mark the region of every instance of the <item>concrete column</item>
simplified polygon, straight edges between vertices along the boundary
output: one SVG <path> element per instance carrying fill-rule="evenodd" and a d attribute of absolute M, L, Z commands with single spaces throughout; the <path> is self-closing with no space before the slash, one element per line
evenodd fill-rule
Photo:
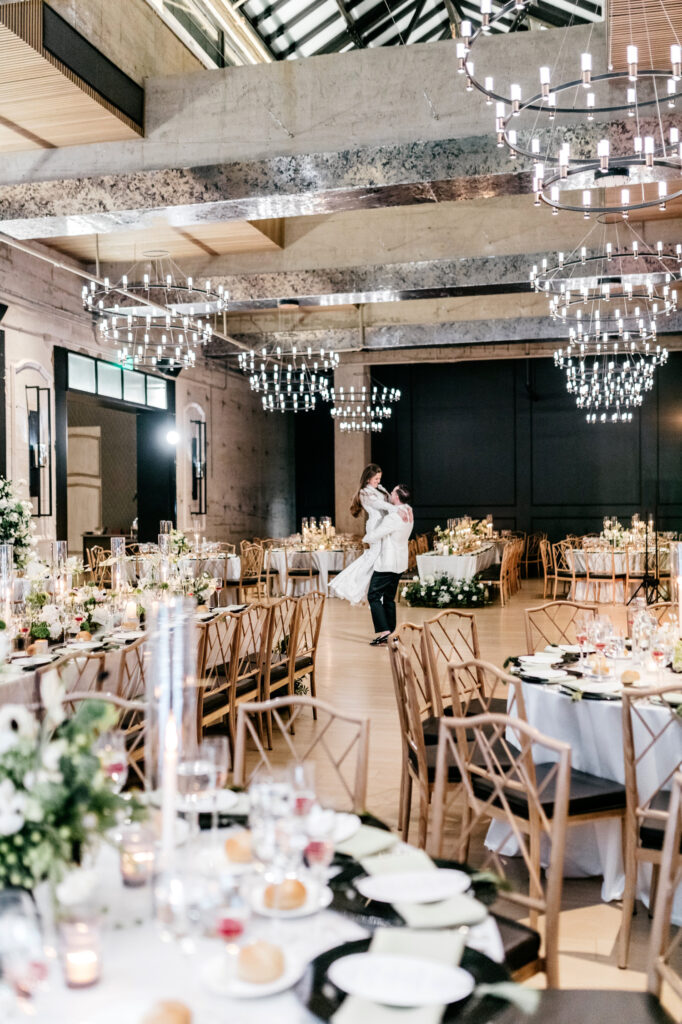
<path fill-rule="evenodd" d="M 357 489 L 363 469 L 371 460 L 371 434 L 363 432 L 342 433 L 339 427 L 335 425 L 335 524 L 337 531 L 351 533 L 364 532 L 364 515 L 355 520 L 351 515 L 349 509 L 352 497 Z M 370 384 L 369 368 L 361 365 L 348 365 L 342 364 L 334 373 L 335 386 L 346 389 L 353 386 L 357 389 Z"/>

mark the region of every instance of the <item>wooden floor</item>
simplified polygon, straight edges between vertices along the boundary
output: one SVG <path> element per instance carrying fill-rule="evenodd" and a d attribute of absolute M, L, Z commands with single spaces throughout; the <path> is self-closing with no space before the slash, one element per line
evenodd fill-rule
<path fill-rule="evenodd" d="M 367 646 L 373 635 L 368 608 L 354 608 L 335 598 L 326 603 L 318 661 L 317 695 L 341 709 L 367 714 L 371 720 L 368 809 L 395 827 L 397 817 L 400 758 L 398 724 L 387 649 Z M 646 911 L 640 906 L 633 925 L 630 970 L 622 971 L 616 967 L 616 940 L 620 922 L 620 904 L 604 904 L 600 898 L 601 879 L 565 879 L 561 925 L 561 985 L 565 988 L 645 988 L 646 949 L 650 922 Z M 542 603 L 542 586 L 530 579 L 504 609 L 497 603 L 476 613 L 482 657 L 501 666 L 508 655 L 525 651 L 523 608 Z M 398 620 L 419 622 L 434 615 L 434 610 L 398 607 Z M 603 606 L 604 611 L 624 626 L 626 613 L 623 606 Z M 297 736 L 302 740 L 314 724 L 305 719 L 297 729 Z M 416 820 L 413 824 L 410 838 L 416 841 Z M 472 862 L 476 861 L 476 850 L 472 847 Z"/>

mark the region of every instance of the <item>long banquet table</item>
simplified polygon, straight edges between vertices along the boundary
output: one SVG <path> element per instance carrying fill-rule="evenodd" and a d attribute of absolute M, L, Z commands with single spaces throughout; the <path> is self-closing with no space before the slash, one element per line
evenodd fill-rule
<path fill-rule="evenodd" d="M 486 542 L 475 552 L 459 555 L 442 555 L 435 552 L 428 552 L 417 556 L 417 565 L 419 577 L 422 583 L 427 576 L 434 576 L 444 574 L 455 580 L 469 580 L 495 563 L 500 561 L 499 546 L 491 542 Z"/>

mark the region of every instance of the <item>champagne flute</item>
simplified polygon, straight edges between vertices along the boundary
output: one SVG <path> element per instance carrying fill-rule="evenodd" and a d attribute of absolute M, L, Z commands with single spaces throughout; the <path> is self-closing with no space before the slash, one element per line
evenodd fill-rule
<path fill-rule="evenodd" d="M 293 795 L 293 814 L 300 816 L 305 816 L 309 813 L 316 801 L 315 782 L 315 765 L 311 762 L 303 762 L 299 763 L 293 762 L 290 766 L 289 771 Z"/>
<path fill-rule="evenodd" d="M 314 805 L 311 810 L 306 821 L 306 832 L 308 841 L 304 851 L 304 856 L 313 876 L 318 884 L 320 894 L 327 884 L 327 870 L 333 859 L 334 853 L 334 843 L 333 839 L 336 817 L 334 811 L 322 809 L 319 805 Z"/>
<path fill-rule="evenodd" d="M 204 738 L 201 745 L 201 751 L 212 764 L 214 769 L 214 776 L 213 789 L 211 793 L 211 841 L 215 843 L 219 820 L 218 798 L 220 791 L 224 789 L 227 784 L 231 763 L 229 740 L 228 736 L 213 736 Z"/>
<path fill-rule="evenodd" d="M 576 640 L 580 649 L 580 656 L 579 665 L 582 671 L 585 664 L 585 645 L 588 639 L 588 633 L 590 621 L 590 617 L 583 613 L 576 617 Z"/>

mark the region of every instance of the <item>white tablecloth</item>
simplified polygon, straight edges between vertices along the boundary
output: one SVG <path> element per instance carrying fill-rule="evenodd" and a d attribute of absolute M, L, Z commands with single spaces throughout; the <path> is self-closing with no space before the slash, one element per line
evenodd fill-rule
<path fill-rule="evenodd" d="M 21 669 L 20 660 L 8 665 L 3 665 L 0 671 L 0 705 L 11 703 L 32 703 L 35 698 L 35 671 Z M 114 693 L 119 672 L 121 656 L 124 647 L 104 653 L 104 670 L 110 674 L 103 688 Z M 77 648 L 59 651 L 60 656 L 66 653 L 79 653 Z"/>
<path fill-rule="evenodd" d="M 461 555 L 442 555 L 430 552 L 417 556 L 417 564 L 420 580 L 427 576 L 434 576 L 444 574 L 455 580 L 469 580 L 492 565 L 500 560 L 498 547 L 493 543 L 485 545 L 479 552 Z"/>
<path fill-rule="evenodd" d="M 222 941 L 199 938 L 194 954 L 184 954 L 177 943 L 162 942 L 151 919 L 151 888 L 127 889 L 121 884 L 117 853 L 107 846 L 101 850 L 97 865 L 102 903 L 108 906 L 102 937 L 102 981 L 90 988 L 75 990 L 66 988 L 58 963 L 52 966 L 50 990 L 37 1006 L 37 1019 L 43 1024 L 136 1024 L 159 1000 L 177 1000 L 191 1008 L 193 1024 L 264 1024 L 308 1024 L 319 1019 L 311 1015 L 291 990 L 268 998 L 237 1000 L 210 992 L 202 978 L 202 964 L 223 952 Z M 278 944 L 290 955 L 306 963 L 323 951 L 344 943 L 369 937 L 369 932 L 348 918 L 329 910 L 315 916 L 286 921 L 267 919 L 254 914 L 247 927 L 246 941 L 260 938 Z M 468 943 L 500 961 L 503 957 L 499 932 L 492 917 L 469 933 Z M 49 920 L 50 912 L 41 892 L 39 902 L 42 911 Z"/>
<path fill-rule="evenodd" d="M 629 562 L 629 570 L 631 574 L 643 574 L 645 559 L 645 549 L 632 550 L 616 549 L 613 553 L 613 562 L 611 551 L 592 551 L 576 548 L 568 550 L 568 556 L 576 573 L 585 574 L 589 565 L 590 574 L 605 575 L 611 576 L 613 570 L 617 576 L 625 577 Z M 583 581 L 575 584 L 575 600 L 588 600 L 600 603 L 612 603 L 614 599 L 614 588 L 611 580 L 605 581 L 590 580 L 589 584 Z M 670 548 L 666 547 L 659 547 L 659 571 L 668 573 L 670 564 Z M 624 580 L 615 582 L 615 603 L 623 602 L 626 596 L 624 592 L 625 584 Z"/>
<path fill-rule="evenodd" d="M 522 683 L 528 721 L 546 735 L 570 743 L 572 751 L 572 768 L 624 784 L 622 705 L 621 701 L 574 700 L 554 688 L 530 683 Z M 620 821 L 606 821 L 602 823 L 568 827 L 564 871 L 566 877 L 603 876 L 602 899 L 608 902 L 622 897 L 624 882 Z M 667 777 L 680 758 L 682 747 L 682 720 L 677 719 L 666 731 L 640 767 L 639 780 L 644 796 L 650 785 L 652 793 L 658 780 Z M 670 718 L 670 711 L 652 705 L 640 708 L 643 716 L 656 729 Z M 485 844 L 494 849 L 509 832 L 503 823 L 492 823 Z M 640 870 L 639 898 L 648 902 L 650 868 Z M 639 752 L 650 738 L 639 722 L 635 721 L 634 733 L 635 749 Z M 505 844 L 504 852 L 512 856 L 517 850 L 515 842 Z M 547 761 L 555 760 L 549 751 L 541 750 L 538 760 Z M 679 681 L 679 677 L 667 671 L 662 678 L 664 683 L 670 680 Z M 682 900 L 678 900 L 674 915 L 682 919 Z M 657 684 L 654 672 L 645 681 L 650 685 Z M 621 671 L 625 665 L 616 662 Z"/>

